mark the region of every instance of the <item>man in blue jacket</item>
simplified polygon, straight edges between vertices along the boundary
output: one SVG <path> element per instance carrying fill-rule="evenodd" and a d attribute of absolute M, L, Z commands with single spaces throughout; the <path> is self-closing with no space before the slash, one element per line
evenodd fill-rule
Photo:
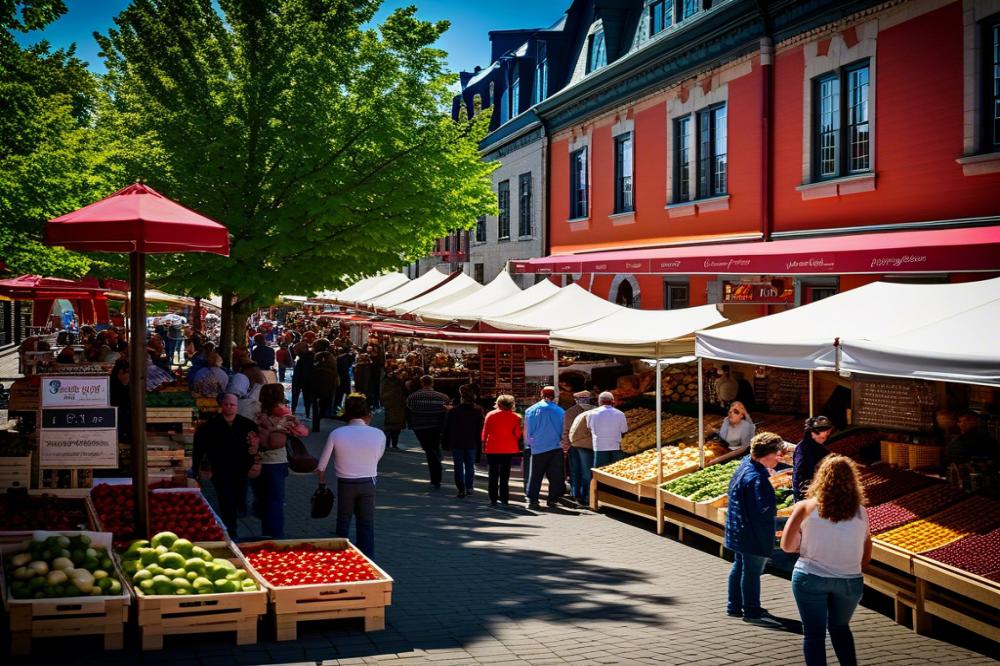
<path fill-rule="evenodd" d="M 760 578 L 775 545 L 776 496 L 773 487 L 769 481 L 769 470 L 775 467 L 782 444 L 782 438 L 774 433 L 761 432 L 751 440 L 750 455 L 741 462 L 728 487 L 728 507 L 725 535 L 725 547 L 735 552 L 734 562 L 729 576 L 727 614 L 732 617 L 742 617 L 745 622 L 772 628 L 781 628 L 783 624 L 760 606 Z"/>
<path fill-rule="evenodd" d="M 543 477 L 548 479 L 549 487 L 547 503 L 550 508 L 556 506 L 558 499 L 565 494 L 565 477 L 563 467 L 563 452 L 561 444 L 564 417 L 565 411 L 556 404 L 556 392 L 553 386 L 545 386 L 541 392 L 541 400 L 527 409 L 524 418 L 524 439 L 526 447 L 531 453 L 527 491 L 528 505 L 529 509 L 540 509 L 539 496 Z"/>

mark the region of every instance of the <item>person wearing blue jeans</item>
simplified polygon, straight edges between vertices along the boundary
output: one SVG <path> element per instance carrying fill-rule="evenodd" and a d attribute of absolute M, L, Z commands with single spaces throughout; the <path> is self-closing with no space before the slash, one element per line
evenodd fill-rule
<path fill-rule="evenodd" d="M 771 628 L 782 628 L 782 624 L 760 605 L 760 578 L 775 545 L 776 499 L 774 489 L 769 481 L 769 472 L 777 463 L 777 458 L 782 446 L 782 438 L 774 433 L 761 432 L 751 440 L 750 455 L 741 462 L 728 486 L 728 506 L 724 546 L 735 553 L 734 563 L 729 576 L 727 614 L 733 617 L 742 617 L 745 622 Z"/>
<path fill-rule="evenodd" d="M 277 539 L 284 538 L 284 521 L 285 481 L 289 474 L 287 461 L 279 463 L 266 463 L 262 465 L 262 471 L 255 487 L 261 489 L 264 498 L 259 498 L 261 511 L 262 533 L 270 538 Z"/>
<path fill-rule="evenodd" d="M 370 557 L 374 557 L 375 478 L 363 478 L 361 479 L 338 479 L 336 533 L 338 537 L 349 539 L 352 517 L 356 525 L 356 545 L 361 552 Z"/>
<path fill-rule="evenodd" d="M 782 534 L 781 547 L 787 553 L 799 552 L 792 578 L 792 591 L 801 617 L 803 629 L 803 651 L 807 666 L 826 666 L 826 636 L 827 632 L 840 665 L 857 665 L 854 640 L 849 626 L 850 620 L 862 597 L 863 587 L 862 568 L 871 558 L 871 542 L 867 512 L 863 505 L 864 495 L 856 465 L 850 458 L 831 454 L 823 459 L 806 491 L 806 499 L 796 504 Z"/>
<path fill-rule="evenodd" d="M 453 449 L 452 453 L 452 457 L 454 465 L 454 477 L 456 486 L 460 496 L 467 496 L 472 494 L 475 480 L 476 449 Z"/>
<path fill-rule="evenodd" d="M 458 493 L 455 497 L 460 498 L 472 495 L 475 476 L 475 467 L 476 459 L 482 447 L 482 437 L 485 415 L 481 407 L 476 404 L 477 396 L 473 386 L 469 384 L 459 386 L 460 404 L 446 412 L 440 440 L 444 450 L 451 450 L 454 464 L 455 483 Z"/>
<path fill-rule="evenodd" d="M 593 452 L 593 467 L 601 467 L 606 466 L 623 459 L 625 457 L 624 452 L 620 451 L 597 451 Z"/>

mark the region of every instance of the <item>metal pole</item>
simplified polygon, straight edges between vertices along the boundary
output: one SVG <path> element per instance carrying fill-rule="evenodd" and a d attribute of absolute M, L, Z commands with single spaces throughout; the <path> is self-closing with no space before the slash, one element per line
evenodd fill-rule
<path fill-rule="evenodd" d="M 698 384 L 698 428 L 699 450 L 699 465 L 702 469 L 705 463 L 704 456 L 704 402 L 703 379 L 703 359 L 699 356 L 697 362 Z"/>
<path fill-rule="evenodd" d="M 655 400 L 656 422 L 656 446 L 658 454 L 657 481 L 658 486 L 663 483 L 662 474 L 662 391 L 661 379 L 662 373 L 660 358 L 657 354 L 655 375 L 656 377 L 656 393 Z"/>
<path fill-rule="evenodd" d="M 808 379 L 809 401 L 809 416 L 811 417 L 815 415 L 814 402 L 814 370 L 810 369 L 808 372 Z"/>
<path fill-rule="evenodd" d="M 145 278 L 144 255 L 136 250 L 130 254 L 130 308 L 131 332 L 128 345 L 130 364 L 129 394 L 132 407 L 131 416 L 132 435 L 131 449 L 132 484 L 136 510 L 135 519 L 135 531 L 138 538 L 149 537 L 149 524 L 147 474 L 147 454 L 145 436 L 146 417 L 145 394 L 147 373 L 146 368 L 145 332 Z"/>
<path fill-rule="evenodd" d="M 558 349 L 553 349 L 553 386 L 556 390 L 557 398 L 558 403 L 559 385 L 559 353 Z"/>

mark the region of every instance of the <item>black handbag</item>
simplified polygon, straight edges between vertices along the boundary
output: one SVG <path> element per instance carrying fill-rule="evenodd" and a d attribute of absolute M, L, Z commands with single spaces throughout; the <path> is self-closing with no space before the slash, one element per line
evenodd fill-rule
<path fill-rule="evenodd" d="M 320 485 L 312 496 L 310 501 L 311 505 L 310 517 L 314 519 L 320 519 L 328 517 L 332 510 L 335 499 L 334 493 L 324 485 Z"/>
<path fill-rule="evenodd" d="M 307 448 L 301 439 L 290 435 L 286 437 L 286 448 L 289 468 L 292 472 L 300 474 L 309 474 L 315 472 L 318 466 L 318 460 L 310 454 Z"/>

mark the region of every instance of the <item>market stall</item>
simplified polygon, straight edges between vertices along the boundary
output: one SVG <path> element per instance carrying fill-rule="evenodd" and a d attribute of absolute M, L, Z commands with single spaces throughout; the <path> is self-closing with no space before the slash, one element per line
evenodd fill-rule
<path fill-rule="evenodd" d="M 386 312 L 397 317 L 415 314 L 425 307 L 443 306 L 472 295 L 483 289 L 483 286 L 464 273 L 458 273 L 452 279 L 445 281 L 423 295 L 411 299 L 392 307 L 386 308 Z"/>
<path fill-rule="evenodd" d="M 403 283 L 390 291 L 384 292 L 377 296 L 370 297 L 366 295 L 364 299 L 358 297 L 356 305 L 360 308 L 375 312 L 392 308 L 412 299 L 420 296 L 440 286 L 446 281 L 452 278 L 455 274 L 447 274 L 433 268 L 420 277 Z"/>
<path fill-rule="evenodd" d="M 409 282 L 409 278 L 402 274 L 394 272 L 365 278 L 340 291 L 334 292 L 323 292 L 317 295 L 316 300 L 323 302 L 330 302 L 350 305 L 379 297 Z"/>
<path fill-rule="evenodd" d="M 423 322 L 434 325 L 458 323 L 462 320 L 469 321 L 470 313 L 474 314 L 490 306 L 520 294 L 521 290 L 506 271 L 502 271 L 491 282 L 474 292 L 464 295 L 460 298 L 441 303 L 436 302 L 428 304 L 412 313 Z"/>
<path fill-rule="evenodd" d="M 844 417 L 848 427 L 842 438 L 828 441 L 828 448 L 864 463 L 863 474 L 874 541 L 873 562 L 865 571 L 867 585 L 894 598 L 899 622 L 908 617 L 917 631 L 929 631 L 931 616 L 941 617 L 999 641 L 1000 565 L 990 544 L 1000 537 L 1000 515 L 997 435 L 1000 430 L 1000 392 L 996 390 L 1000 356 L 984 331 L 996 326 L 1000 279 L 972 283 L 933 285 L 875 283 L 773 316 L 697 335 L 696 348 L 700 358 L 794 369 L 809 376 L 806 386 L 811 413 L 827 385 L 836 384 L 845 389 Z M 980 446 L 969 458 L 956 458 L 949 448 L 970 438 Z M 956 427 L 956 412 L 967 422 Z"/>

